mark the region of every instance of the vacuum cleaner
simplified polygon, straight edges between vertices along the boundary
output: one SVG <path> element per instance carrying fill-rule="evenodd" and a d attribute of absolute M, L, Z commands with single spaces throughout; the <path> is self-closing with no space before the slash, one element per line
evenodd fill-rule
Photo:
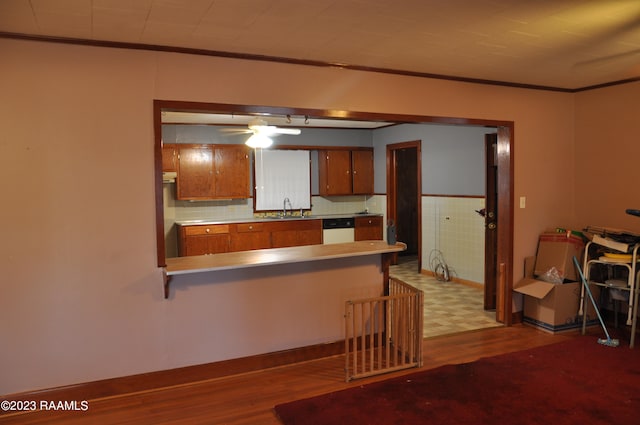
<path fill-rule="evenodd" d="M 603 329 L 607 339 L 601 338 L 597 339 L 599 344 L 611 347 L 618 347 L 620 343 L 618 339 L 612 339 L 609 334 L 596 303 L 580 267 L 577 259 L 574 255 L 573 260 L 575 265 L 579 273 L 583 286 L 591 301 L 596 313 L 600 323 Z"/>

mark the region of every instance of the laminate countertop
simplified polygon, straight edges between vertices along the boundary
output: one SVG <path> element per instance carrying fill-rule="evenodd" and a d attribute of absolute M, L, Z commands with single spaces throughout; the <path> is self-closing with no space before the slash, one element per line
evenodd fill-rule
<path fill-rule="evenodd" d="M 361 241 L 323 245 L 312 245 L 282 248 L 276 248 L 206 255 L 170 258 L 166 259 L 166 276 L 245 268 L 270 265 L 313 261 L 379 254 L 387 254 L 406 250 L 406 244 L 398 241 L 394 246 L 380 240 Z"/>
<path fill-rule="evenodd" d="M 218 219 L 207 219 L 179 220 L 174 223 L 179 226 L 202 225 L 228 224 L 237 223 L 262 222 L 284 222 L 302 220 L 308 221 L 313 220 L 336 218 L 372 217 L 378 216 L 382 216 L 382 214 L 372 213 L 348 213 L 344 214 L 307 215 L 303 216 L 295 215 L 284 218 L 277 216 L 258 216 L 249 218 L 227 219 L 222 220 Z"/>

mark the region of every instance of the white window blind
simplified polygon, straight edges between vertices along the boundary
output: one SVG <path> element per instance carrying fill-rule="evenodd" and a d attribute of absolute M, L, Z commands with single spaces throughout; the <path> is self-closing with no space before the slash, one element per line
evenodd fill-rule
<path fill-rule="evenodd" d="M 283 210 L 285 197 L 289 199 L 292 210 L 303 209 L 310 209 L 311 205 L 310 180 L 310 153 L 306 150 L 282 150 L 256 149 L 255 154 L 256 211 Z"/>

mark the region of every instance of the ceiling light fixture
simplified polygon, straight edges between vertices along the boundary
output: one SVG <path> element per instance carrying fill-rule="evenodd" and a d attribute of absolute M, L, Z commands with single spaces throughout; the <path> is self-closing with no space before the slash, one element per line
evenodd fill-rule
<path fill-rule="evenodd" d="M 273 140 L 267 136 L 258 132 L 254 132 L 247 140 L 245 143 L 248 146 L 252 148 L 268 148 L 273 144 Z"/>

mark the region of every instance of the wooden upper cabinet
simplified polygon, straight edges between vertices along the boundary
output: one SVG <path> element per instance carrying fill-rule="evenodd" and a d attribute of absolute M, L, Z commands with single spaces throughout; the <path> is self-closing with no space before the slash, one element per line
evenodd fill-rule
<path fill-rule="evenodd" d="M 184 200 L 229 199 L 250 197 L 249 177 L 249 165 L 248 148 L 244 145 L 179 145 L 178 163 L 177 199 Z"/>
<path fill-rule="evenodd" d="M 215 147 L 215 162 L 214 167 L 216 175 L 215 182 L 215 193 L 217 198 L 250 198 L 250 192 L 249 175 L 250 171 L 248 146 L 244 145 L 227 145 Z"/>
<path fill-rule="evenodd" d="M 176 144 L 163 144 L 162 153 L 162 172 L 177 172 L 177 166 L 178 148 Z"/>
<path fill-rule="evenodd" d="M 353 194 L 374 194 L 374 175 L 373 154 L 373 150 L 356 150 L 351 151 L 353 188 Z"/>
<path fill-rule="evenodd" d="M 351 157 L 350 151 L 346 150 L 320 150 L 318 158 L 319 178 L 319 191 L 320 195 L 347 195 L 352 194 Z"/>
<path fill-rule="evenodd" d="M 373 194 L 373 150 L 320 150 L 318 158 L 319 182 L 319 193 L 324 196 L 331 195 Z"/>
<path fill-rule="evenodd" d="M 211 145 L 185 145 L 179 146 L 177 188 L 176 195 L 177 199 L 184 200 L 196 200 L 211 199 L 215 197 L 215 177 L 214 172 L 213 149 Z"/>

